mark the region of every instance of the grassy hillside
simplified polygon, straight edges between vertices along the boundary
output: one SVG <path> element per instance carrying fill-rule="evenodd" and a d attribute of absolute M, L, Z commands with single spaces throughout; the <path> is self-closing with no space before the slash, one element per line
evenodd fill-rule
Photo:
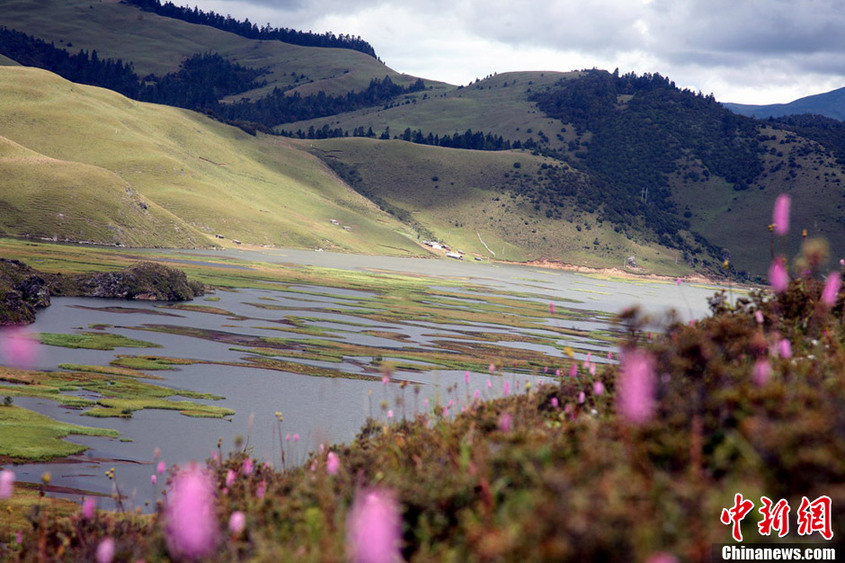
<path fill-rule="evenodd" d="M 649 270 L 675 275 L 689 270 L 679 259 L 679 253 L 647 240 L 616 231 L 612 223 L 600 221 L 600 214 L 578 209 L 572 197 L 553 207 L 534 198 L 532 190 L 538 183 L 542 173 L 551 166 L 559 167 L 561 174 L 575 189 L 588 180 L 584 175 L 551 159 L 519 151 L 469 151 L 417 145 L 399 140 L 384 141 L 355 138 L 308 141 L 311 150 L 337 169 L 349 182 L 375 199 L 383 201 L 397 214 L 430 230 L 432 237 L 473 256 L 514 261 L 548 260 L 599 267 L 623 267 L 628 256 L 635 255 L 640 266 Z"/>
<path fill-rule="evenodd" d="M 3 4 L 3 25 L 37 37 L 72 52 L 97 50 L 99 57 L 131 61 L 140 77 L 149 74 L 163 75 L 177 70 L 184 59 L 196 53 L 216 52 L 245 66 L 268 69 L 267 87 L 238 96 L 260 98 L 277 86 L 283 89 L 295 87 L 305 95 L 318 90 L 339 94 L 366 88 L 372 78 L 382 78 L 388 74 L 395 83 L 410 84 L 415 78 L 395 72 L 373 57 L 347 49 L 303 47 L 274 41 L 254 41 L 206 26 L 195 25 L 143 11 L 115 0 L 92 2 L 85 0 L 47 0 L 37 3 L 24 0 L 5 0 Z"/>
<path fill-rule="evenodd" d="M 320 162 L 281 139 L 252 136 L 185 110 L 134 102 L 107 90 L 76 85 L 41 70 L 21 67 L 0 67 L 0 114 L 5 115 L 0 156 L 0 191 L 6 204 L 0 208 L 0 224 L 7 234 L 139 245 L 188 246 L 231 243 L 232 238 L 247 243 L 302 247 L 321 247 L 365 253 L 419 253 L 419 247 L 409 239 L 403 226 L 346 186 Z M 330 218 L 352 227 L 349 231 L 330 223 Z M 227 236 L 218 242 L 217 233 Z"/>
<path fill-rule="evenodd" d="M 438 135 L 450 135 L 456 132 L 463 133 L 468 129 L 501 136 L 512 141 L 525 142 L 532 138 L 537 140 L 541 131 L 548 136 L 553 147 L 562 148 L 563 142 L 556 136 L 560 134 L 568 141 L 567 135 L 561 131 L 562 124 L 539 111 L 536 104 L 527 100 L 531 92 L 551 86 L 561 79 L 578 77 L 579 73 L 533 72 L 503 73 L 480 80 L 470 85 L 449 90 L 423 92 L 404 96 L 402 100 L 388 108 L 372 108 L 331 117 L 284 124 L 277 129 L 295 132 L 300 129 L 306 132 L 311 125 L 317 130 L 327 125 L 332 129 L 339 127 L 350 132 L 359 127 L 371 127 L 378 136 L 388 128 L 392 137 L 399 136 L 408 128 Z"/>

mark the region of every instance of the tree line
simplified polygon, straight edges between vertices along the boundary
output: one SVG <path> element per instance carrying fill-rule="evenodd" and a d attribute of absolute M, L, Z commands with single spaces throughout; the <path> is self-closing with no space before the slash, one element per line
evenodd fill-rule
<path fill-rule="evenodd" d="M 312 125 L 306 130 L 291 131 L 282 129 L 278 132 L 284 136 L 302 139 L 322 139 L 352 137 L 377 138 L 384 140 L 391 139 L 398 139 L 418 144 L 449 148 L 494 151 L 524 148 L 520 141 L 511 142 L 500 135 L 494 135 L 468 129 L 463 133 L 456 132 L 451 135 L 436 135 L 430 132 L 426 135 L 421 129 L 413 130 L 406 128 L 401 135 L 392 135 L 388 125 L 380 134 L 376 134 L 371 127 L 365 128 L 361 126 L 355 128 L 351 131 L 337 127 L 333 128 L 326 124 L 319 128 Z"/>
<path fill-rule="evenodd" d="M 142 78 L 137 75 L 131 62 L 100 58 L 95 50 L 89 52 L 82 50 L 74 54 L 32 36 L 0 26 L 0 53 L 22 64 L 48 70 L 74 82 L 108 88 L 136 100 L 170 105 L 203 112 L 254 133 L 257 128 L 269 133 L 272 127 L 289 122 L 318 118 L 382 104 L 400 95 L 424 90 L 426 86 L 421 78 L 407 87 L 394 83 L 388 75 L 381 79 L 372 79 L 368 87 L 360 91 L 350 91 L 342 95 L 329 95 L 324 92 L 303 96 L 298 93 L 290 95 L 276 87 L 267 97 L 255 101 L 244 99 L 235 103 L 220 103 L 220 99 L 260 87 L 267 82 L 259 80 L 266 71 L 246 67 L 226 59 L 216 53 L 195 54 L 183 62 L 179 70 L 160 77 L 149 75 Z"/>
<path fill-rule="evenodd" d="M 232 33 L 249 39 L 264 40 L 277 40 L 282 42 L 304 46 L 352 49 L 377 58 L 374 48 L 360 37 L 347 34 L 336 35 L 331 32 L 320 33 L 304 32 L 287 28 L 274 28 L 268 23 L 261 27 L 247 20 L 240 21 L 228 16 L 223 16 L 213 12 L 205 12 L 197 8 L 178 7 L 169 1 L 163 4 L 158 0 L 122 0 L 128 4 L 134 5 L 145 11 L 194 24 L 204 25 Z"/>

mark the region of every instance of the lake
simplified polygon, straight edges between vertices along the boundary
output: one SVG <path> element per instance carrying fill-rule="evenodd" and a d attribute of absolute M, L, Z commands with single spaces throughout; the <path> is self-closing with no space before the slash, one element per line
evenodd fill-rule
<path fill-rule="evenodd" d="M 636 304 L 658 317 L 675 308 L 682 318 L 699 318 L 707 313 L 707 300 L 718 288 L 661 281 L 604 279 L 576 273 L 521 266 L 445 260 L 392 258 L 289 250 L 173 251 L 166 256 L 171 265 L 216 265 L 221 258 L 229 259 L 228 269 L 249 269 L 251 261 L 318 266 L 346 271 L 374 272 L 374 277 L 398 274 L 423 275 L 423 291 L 408 297 L 408 289 L 394 292 L 312 284 L 279 283 L 278 288 L 223 290 L 190 303 L 202 307 L 190 309 L 158 303 L 54 297 L 52 306 L 40 312 L 32 332 L 70 334 L 99 330 L 157 344 L 159 348 L 100 351 L 41 345 L 36 369 L 59 370 L 60 363 L 107 367 L 120 355 L 178 358 L 194 362 L 154 372 L 157 385 L 218 395 L 226 399 L 195 401 L 227 407 L 237 413 L 225 419 L 193 418 L 171 410 L 147 409 L 134 412 L 131 418 L 95 418 L 45 399 L 18 397 L 14 403 L 65 422 L 119 430 L 121 439 L 73 436 L 68 439 L 89 446 L 88 452 L 61 463 L 20 465 L 14 468 L 19 481 L 39 482 L 43 471 L 51 471 L 53 485 L 108 495 L 117 483 L 129 506 L 145 508 L 163 487 L 150 484 L 156 447 L 167 465 L 209 458 L 220 440 L 225 454 L 239 436 L 255 457 L 275 465 L 299 463 L 321 444 L 351 441 L 368 416 L 397 419 L 438 405 L 454 414 L 477 393 L 482 398 L 500 397 L 505 391 L 524 392 L 525 383 L 551 381 L 556 369 L 567 370 L 572 363 L 615 361 L 612 315 Z M 100 498 L 100 508 L 114 508 L 112 500 Z M 115 467 L 116 480 L 106 479 L 105 470 Z M 567 357 L 566 347 L 574 349 L 574 359 Z"/>

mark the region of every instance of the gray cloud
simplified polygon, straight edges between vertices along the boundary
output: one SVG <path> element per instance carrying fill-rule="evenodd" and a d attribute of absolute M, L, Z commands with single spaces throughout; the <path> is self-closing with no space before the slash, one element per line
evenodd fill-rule
<path fill-rule="evenodd" d="M 348 0 L 193 0 L 200 8 L 275 26 L 358 35 L 373 44 L 381 58 L 396 70 L 447 81 L 462 84 L 489 73 L 510 70 L 569 70 L 594 66 L 665 74 L 683 86 L 715 93 L 720 100 L 753 103 L 781 102 L 845 85 L 845 10 L 838 0 L 580 0 L 434 0 L 427 2 Z M 737 96 L 758 97 L 758 101 Z"/>

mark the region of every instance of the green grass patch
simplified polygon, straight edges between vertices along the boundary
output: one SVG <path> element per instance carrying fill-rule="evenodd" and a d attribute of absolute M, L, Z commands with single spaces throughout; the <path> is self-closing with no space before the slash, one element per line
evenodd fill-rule
<path fill-rule="evenodd" d="M 68 348 L 77 348 L 103 350 L 113 350 L 120 347 L 139 348 L 157 348 L 161 345 L 129 338 L 122 335 L 96 332 L 86 332 L 81 334 L 41 333 L 39 335 L 42 344 Z"/>
<path fill-rule="evenodd" d="M 117 431 L 82 426 L 58 422 L 48 417 L 29 410 L 15 406 L 0 407 L 0 456 L 7 456 L 16 460 L 39 461 L 46 461 L 50 459 L 79 453 L 85 450 L 86 446 L 69 442 L 63 439 L 70 435 L 107 436 L 115 438 L 119 435 Z"/>

